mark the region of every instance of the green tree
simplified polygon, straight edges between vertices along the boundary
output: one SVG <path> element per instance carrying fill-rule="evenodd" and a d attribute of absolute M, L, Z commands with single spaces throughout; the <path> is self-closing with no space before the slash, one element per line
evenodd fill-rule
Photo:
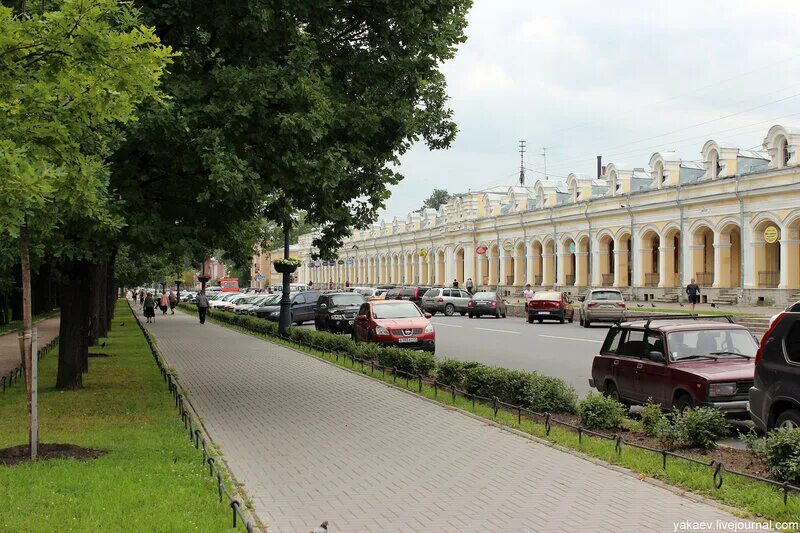
<path fill-rule="evenodd" d="M 35 3 L 24 13 L 0 6 L 0 233 L 19 241 L 19 256 L 22 264 L 26 330 L 30 330 L 30 255 L 49 255 L 62 263 L 62 274 L 69 290 L 62 294 L 62 314 L 57 387 L 64 389 L 81 387 L 81 371 L 86 361 L 86 283 L 86 276 L 69 277 L 83 264 L 110 253 L 101 246 L 124 225 L 117 208 L 119 200 L 109 188 L 109 173 L 105 161 L 120 139 L 120 125 L 135 120 L 135 107 L 144 100 L 158 97 L 158 83 L 172 52 L 161 45 L 153 30 L 141 25 L 137 11 L 130 4 L 107 0 L 64 0 L 59 2 Z"/>
<path fill-rule="evenodd" d="M 447 190 L 443 189 L 434 189 L 430 196 L 424 201 L 422 206 L 417 212 L 421 212 L 428 208 L 436 210 L 441 206 L 447 203 L 451 197 Z"/>

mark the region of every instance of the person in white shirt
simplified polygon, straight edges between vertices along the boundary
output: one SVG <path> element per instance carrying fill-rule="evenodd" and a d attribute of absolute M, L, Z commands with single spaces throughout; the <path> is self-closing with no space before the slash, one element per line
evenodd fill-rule
<path fill-rule="evenodd" d="M 523 293 L 523 295 L 526 300 L 526 301 L 531 299 L 533 297 L 534 293 L 530 284 L 526 284 Z"/>

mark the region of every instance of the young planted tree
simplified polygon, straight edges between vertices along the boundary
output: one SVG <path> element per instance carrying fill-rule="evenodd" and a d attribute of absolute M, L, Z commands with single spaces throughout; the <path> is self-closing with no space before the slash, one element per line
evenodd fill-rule
<path fill-rule="evenodd" d="M 23 269 L 23 301 L 30 302 L 30 254 L 46 255 L 60 262 L 63 282 L 58 389 L 80 388 L 88 325 L 86 302 L 88 263 L 98 257 L 98 248 L 124 224 L 117 212 L 117 200 L 108 187 L 109 175 L 105 160 L 119 140 L 119 125 L 134 120 L 135 107 L 145 99 L 158 97 L 157 85 L 172 52 L 161 45 L 153 30 L 141 25 L 137 11 L 130 4 L 107 0 L 67 0 L 23 5 L 24 11 L 0 6 L 0 233 L 19 241 L 19 254 Z M 31 327 L 30 306 L 26 304 L 24 326 L 27 335 Z M 32 358 L 28 342 L 26 360 Z M 45 5 L 46 12 L 34 10 Z"/>

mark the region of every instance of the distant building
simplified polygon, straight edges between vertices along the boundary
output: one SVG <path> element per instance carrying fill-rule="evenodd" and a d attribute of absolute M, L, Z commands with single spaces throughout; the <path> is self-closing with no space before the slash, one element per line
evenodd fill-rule
<path fill-rule="evenodd" d="M 257 245 L 254 250 L 254 253 L 251 265 L 251 286 L 261 288 L 282 284 L 282 274 L 275 272 L 271 261 L 285 257 L 283 247 L 268 251 L 264 251 Z M 290 245 L 290 257 L 296 258 L 300 257 L 300 249 L 299 245 Z M 291 278 L 292 282 L 296 282 L 298 277 L 295 273 Z M 260 276 L 263 276 L 264 280 L 260 280 Z"/>
<path fill-rule="evenodd" d="M 311 261 L 312 234 L 300 236 L 299 256 L 305 262 L 298 272 L 299 281 L 369 284 L 424 284 L 447 285 L 454 279 L 472 278 L 477 286 L 498 288 L 507 293 L 517 293 L 526 283 L 580 294 L 588 287 L 613 286 L 639 298 L 675 301 L 691 278 L 696 278 L 707 301 L 780 304 L 800 298 L 800 130 L 776 125 L 768 130 L 761 151 L 744 150 L 711 139 L 702 146 L 702 161 L 682 161 L 671 153 L 654 153 L 647 168 L 624 169 L 610 162 L 599 177 L 570 174 L 565 178 L 540 179 L 529 187 L 507 187 L 457 194 L 445 205 L 355 231 L 338 253 L 343 261 L 332 264 Z"/>

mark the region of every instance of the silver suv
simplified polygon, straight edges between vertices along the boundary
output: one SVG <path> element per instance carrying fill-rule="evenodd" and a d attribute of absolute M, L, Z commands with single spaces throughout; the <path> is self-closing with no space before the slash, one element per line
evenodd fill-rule
<path fill-rule="evenodd" d="M 582 301 L 579 310 L 579 320 L 581 325 L 588 328 L 592 322 L 613 322 L 626 317 L 626 305 L 620 291 L 612 288 L 589 289 L 585 296 L 581 297 Z"/>
<path fill-rule="evenodd" d="M 423 310 L 429 312 L 434 315 L 438 312 L 442 312 L 447 316 L 451 316 L 457 312 L 462 316 L 466 315 L 468 308 L 468 303 L 471 297 L 470 293 L 466 290 L 453 288 L 432 288 L 425 293 L 422 299 L 421 303 Z"/>

